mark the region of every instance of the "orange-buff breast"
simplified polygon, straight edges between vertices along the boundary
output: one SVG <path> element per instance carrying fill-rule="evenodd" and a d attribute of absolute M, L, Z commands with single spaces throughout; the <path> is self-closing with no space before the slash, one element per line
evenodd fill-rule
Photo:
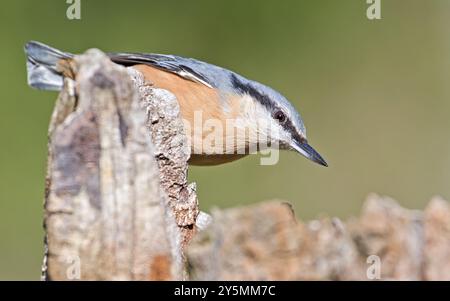
<path fill-rule="evenodd" d="M 225 113 L 220 102 L 220 96 L 217 90 L 202 84 L 185 79 L 175 74 L 156 68 L 146 65 L 135 65 L 134 68 L 143 74 L 147 81 L 157 87 L 168 91 L 175 95 L 179 103 L 181 116 L 191 127 L 191 135 L 194 131 L 194 125 L 202 126 L 205 121 L 210 119 L 219 120 L 223 125 L 222 129 L 226 128 L 225 124 L 227 119 L 235 118 L 238 112 L 238 98 L 231 96 L 230 103 L 231 109 L 229 113 Z M 216 165 L 236 160 L 243 157 L 243 155 L 233 154 L 204 154 L 195 152 L 191 154 L 190 163 L 196 165 Z M 193 137 L 189 137 L 191 141 L 191 150 L 200 148 L 192 143 L 202 143 L 203 138 L 209 133 L 202 131 L 200 139 L 193 139 Z M 201 112 L 202 120 L 199 124 L 194 122 L 195 111 Z"/>

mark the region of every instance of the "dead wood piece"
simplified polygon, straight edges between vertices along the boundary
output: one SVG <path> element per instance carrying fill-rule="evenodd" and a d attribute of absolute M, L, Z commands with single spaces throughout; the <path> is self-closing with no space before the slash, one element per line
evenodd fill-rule
<path fill-rule="evenodd" d="M 394 280 L 450 280 L 450 204 L 436 197 L 428 206 L 424 212 L 404 209 L 391 199 L 372 194 L 367 200 L 360 217 L 351 219 L 345 223 L 335 218 L 323 218 L 306 223 L 296 220 L 286 203 L 270 202 L 246 207 L 212 211 L 212 222 L 207 229 L 196 236 L 187 251 L 190 279 L 195 280 Z"/>
<path fill-rule="evenodd" d="M 140 95 L 140 104 L 147 116 L 147 125 L 150 130 L 152 140 L 154 144 L 154 154 L 157 159 L 160 175 L 160 182 L 161 186 L 168 196 L 168 204 L 174 215 L 181 234 L 182 242 L 182 248 L 184 249 L 194 235 L 196 220 L 199 213 L 197 196 L 195 183 L 188 183 L 187 178 L 188 167 L 187 162 L 190 156 L 190 146 L 184 131 L 184 127 L 180 112 L 178 103 L 174 95 L 165 90 L 152 88 L 151 83 L 147 82 L 141 73 L 132 68 L 128 68 L 129 73 L 133 79 L 134 84 Z"/>
<path fill-rule="evenodd" d="M 136 89 L 136 76 L 133 82 L 126 69 L 111 62 L 104 54 L 97 50 L 90 50 L 83 55 L 75 58 L 76 72 L 76 82 L 67 80 L 56 104 L 49 129 L 49 151 L 45 209 L 46 246 L 47 252 L 43 270 L 47 279 L 54 280 L 82 279 L 87 280 L 142 280 L 147 279 L 162 280 L 179 279 L 183 277 L 181 243 L 183 239 L 178 229 L 180 219 L 173 211 L 176 206 L 168 182 L 177 183 L 179 190 L 186 194 L 182 206 L 190 202 L 197 204 L 193 187 L 187 185 L 186 178 L 188 148 L 184 142 L 180 128 L 172 126 L 177 113 L 176 100 L 169 94 L 140 87 Z M 169 105 L 158 107 L 158 130 L 149 131 L 149 115 L 153 118 L 154 108 L 147 107 L 147 114 L 142 107 L 143 100 L 167 103 Z M 171 130 L 161 133 L 165 121 L 171 121 Z M 185 225 L 195 224 L 195 208 L 189 219 Z M 164 135 L 174 135 L 170 141 L 165 140 Z M 155 153 L 161 154 L 156 163 Z"/>

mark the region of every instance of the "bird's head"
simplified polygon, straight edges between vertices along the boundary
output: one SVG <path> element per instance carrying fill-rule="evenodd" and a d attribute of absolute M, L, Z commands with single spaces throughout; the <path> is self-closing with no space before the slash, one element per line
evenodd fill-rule
<path fill-rule="evenodd" d="M 271 143 L 275 143 L 282 149 L 292 150 L 321 165 L 328 166 L 326 162 L 317 151 L 308 144 L 305 127 L 302 119 L 300 115 L 290 102 L 282 95 L 269 87 L 233 74 L 231 79 L 234 89 L 243 96 L 243 108 L 244 119 L 254 123 L 258 123 L 258 133 L 267 136 Z M 262 123 L 259 121 L 266 121 Z"/>

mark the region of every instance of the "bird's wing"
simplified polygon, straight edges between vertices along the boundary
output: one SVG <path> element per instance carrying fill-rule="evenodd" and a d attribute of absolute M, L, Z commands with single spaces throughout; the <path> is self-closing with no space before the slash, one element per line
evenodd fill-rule
<path fill-rule="evenodd" d="M 125 53 L 109 53 L 108 55 L 113 62 L 126 66 L 130 66 L 138 64 L 142 64 L 147 65 L 167 71 L 178 75 L 186 79 L 203 84 L 211 88 L 213 86 L 211 82 L 204 75 L 199 72 L 194 70 L 190 67 L 185 64 L 186 59 L 181 58 L 174 56 L 169 55 L 153 54 Z"/>

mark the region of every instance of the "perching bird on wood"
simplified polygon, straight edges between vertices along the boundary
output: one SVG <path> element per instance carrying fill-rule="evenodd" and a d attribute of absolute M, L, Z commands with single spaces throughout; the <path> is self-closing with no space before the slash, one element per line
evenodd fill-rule
<path fill-rule="evenodd" d="M 196 165 L 214 165 L 232 161 L 247 155 L 252 149 L 263 150 L 261 140 L 265 141 L 267 148 L 277 146 L 281 149 L 292 150 L 321 165 L 327 166 L 326 161 L 307 143 L 305 126 L 298 112 L 288 100 L 277 91 L 260 83 L 248 79 L 232 71 L 198 60 L 171 55 L 131 53 L 108 53 L 109 58 L 115 63 L 134 68 L 143 74 L 146 80 L 158 88 L 167 90 L 176 96 L 191 147 L 191 156 L 190 163 Z M 61 90 L 64 83 L 64 77 L 76 77 L 66 70 L 75 55 L 63 52 L 38 42 L 30 41 L 25 47 L 27 58 L 28 82 L 30 86 L 44 90 Z M 212 134 L 213 129 L 221 132 Z"/>

